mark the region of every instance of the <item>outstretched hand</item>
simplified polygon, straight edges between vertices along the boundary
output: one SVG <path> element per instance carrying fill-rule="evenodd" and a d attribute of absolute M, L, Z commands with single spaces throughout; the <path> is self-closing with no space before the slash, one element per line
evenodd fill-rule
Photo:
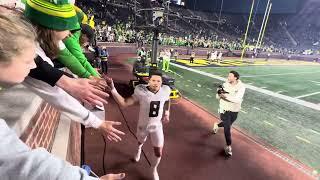
<path fill-rule="evenodd" d="M 103 91 L 107 88 L 107 83 L 103 84 L 103 81 L 95 79 L 96 80 L 79 78 L 78 79 L 72 78 L 68 78 L 67 85 L 63 86 L 62 88 L 68 92 L 71 95 L 77 99 L 83 102 L 93 105 L 97 105 L 102 106 L 102 102 L 103 103 L 107 104 L 107 97 L 109 97 L 109 94 Z"/>
<path fill-rule="evenodd" d="M 121 173 L 117 174 L 108 174 L 104 176 L 100 177 L 100 180 L 119 180 L 125 178 L 125 173 Z"/>
<path fill-rule="evenodd" d="M 113 78 L 108 77 L 107 75 L 103 75 L 103 77 L 106 82 L 107 86 L 108 86 L 110 91 L 111 91 L 115 88 L 114 83 L 112 79 Z"/>
<path fill-rule="evenodd" d="M 113 127 L 113 126 L 117 126 L 121 125 L 121 122 L 109 121 L 104 121 L 100 126 L 98 129 L 102 131 L 107 136 L 108 140 L 118 142 L 122 140 L 120 136 L 118 135 L 125 135 L 125 133 Z"/>

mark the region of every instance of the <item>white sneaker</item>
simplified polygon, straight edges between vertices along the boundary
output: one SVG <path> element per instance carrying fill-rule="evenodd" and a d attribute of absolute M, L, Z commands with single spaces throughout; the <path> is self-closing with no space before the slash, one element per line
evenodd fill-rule
<path fill-rule="evenodd" d="M 228 156 L 232 156 L 232 150 L 231 146 L 226 146 L 225 149 L 225 154 Z"/>
<path fill-rule="evenodd" d="M 101 111 L 104 111 L 104 106 L 100 106 L 96 105 L 95 108 Z"/>
<path fill-rule="evenodd" d="M 137 154 L 136 154 L 134 158 L 135 162 L 139 162 L 141 154 L 142 148 L 138 148 Z"/>
<path fill-rule="evenodd" d="M 219 128 L 218 123 L 214 123 L 213 130 L 212 132 L 214 133 L 212 134 L 216 134 L 218 132 Z"/>
<path fill-rule="evenodd" d="M 159 180 L 159 176 L 156 168 L 153 168 L 153 180 Z"/>

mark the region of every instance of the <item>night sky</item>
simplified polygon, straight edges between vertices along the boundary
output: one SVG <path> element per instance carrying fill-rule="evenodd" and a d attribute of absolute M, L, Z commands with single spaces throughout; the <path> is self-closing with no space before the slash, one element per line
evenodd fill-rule
<path fill-rule="evenodd" d="M 306 0 L 272 0 L 273 5 L 272 9 L 272 13 L 281 13 L 285 14 L 296 13 L 301 5 L 302 1 L 308 1 Z M 250 11 L 252 0 L 223 0 L 223 12 L 228 13 L 249 13 Z M 219 12 L 221 5 L 222 0 L 185 0 L 188 8 L 193 9 L 195 8 L 196 10 L 215 11 Z M 260 14 L 264 13 L 266 5 L 267 5 L 267 0 L 255 0 L 255 4 L 259 6 L 254 8 L 257 8 L 257 13 L 261 13 Z"/>

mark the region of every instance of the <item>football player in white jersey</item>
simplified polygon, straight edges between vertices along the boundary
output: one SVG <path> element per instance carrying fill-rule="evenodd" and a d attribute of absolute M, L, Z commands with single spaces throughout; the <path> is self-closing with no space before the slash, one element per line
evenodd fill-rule
<path fill-rule="evenodd" d="M 134 93 L 131 97 L 127 98 L 123 98 L 117 91 L 111 79 L 109 83 L 111 88 L 111 92 L 114 98 L 120 106 L 125 107 L 139 103 L 140 107 L 139 116 L 136 135 L 138 140 L 138 150 L 136 155 L 134 159 L 137 163 L 140 159 L 141 149 L 149 134 L 154 148 L 154 152 L 156 157 L 156 161 L 152 163 L 152 170 L 153 176 L 155 180 L 159 180 L 159 176 L 157 170 L 159 164 L 161 159 L 163 146 L 164 144 L 164 139 L 162 123 L 169 123 L 170 107 L 170 95 L 171 91 L 170 87 L 166 85 L 162 85 L 162 72 L 156 71 L 150 74 L 148 84 L 140 84 L 135 87 Z"/>

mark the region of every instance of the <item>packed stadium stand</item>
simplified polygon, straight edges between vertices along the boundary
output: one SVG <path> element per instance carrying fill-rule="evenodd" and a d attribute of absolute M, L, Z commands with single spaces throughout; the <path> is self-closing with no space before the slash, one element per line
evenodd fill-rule
<path fill-rule="evenodd" d="M 222 14 L 220 18 L 218 13 L 197 11 L 191 10 L 179 5 L 171 4 L 170 9 L 170 17 L 169 25 L 172 31 L 161 36 L 161 43 L 164 44 L 182 46 L 209 47 L 237 50 L 240 50 L 243 36 L 245 31 L 248 19 L 248 14 Z M 294 15 L 289 14 L 271 15 L 268 25 L 266 29 L 266 33 L 262 50 L 270 52 L 297 53 L 303 53 L 304 50 L 311 49 L 316 52 L 319 45 L 319 25 L 312 23 L 313 19 L 305 18 L 309 12 L 314 12 L 315 7 L 307 9 L 302 8 L 300 12 Z M 143 33 L 135 29 L 135 18 L 141 22 L 141 16 L 135 16 L 134 7 L 143 8 L 143 1 L 109 1 L 96 1 L 82 0 L 76 3 L 91 15 L 95 15 L 95 19 L 98 25 L 96 30 L 99 32 L 98 39 L 102 41 L 130 42 L 134 42 L 140 39 L 151 44 L 152 36 L 148 35 L 141 37 Z M 257 40 L 260 28 L 263 18 L 263 14 L 256 14 L 249 32 L 249 43 L 254 44 Z M 304 23 L 308 26 L 299 26 Z M 111 33 L 111 38 L 106 38 Z"/>

